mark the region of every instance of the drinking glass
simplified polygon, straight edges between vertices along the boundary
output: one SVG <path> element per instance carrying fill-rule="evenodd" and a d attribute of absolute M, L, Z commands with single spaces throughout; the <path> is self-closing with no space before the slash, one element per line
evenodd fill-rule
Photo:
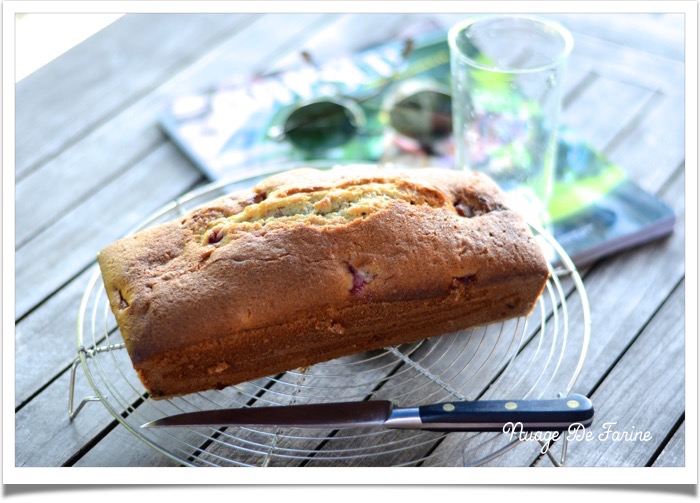
<path fill-rule="evenodd" d="M 552 192 L 555 169 L 557 134 L 561 105 L 562 73 L 574 41 L 569 31 L 557 23 L 539 17 L 522 15 L 497 15 L 468 19 L 454 26 L 449 32 L 452 91 L 452 106 L 456 161 L 457 168 L 481 171 L 489 175 L 505 190 L 511 193 L 513 203 L 523 212 L 542 223 L 548 222 L 546 206 Z"/>

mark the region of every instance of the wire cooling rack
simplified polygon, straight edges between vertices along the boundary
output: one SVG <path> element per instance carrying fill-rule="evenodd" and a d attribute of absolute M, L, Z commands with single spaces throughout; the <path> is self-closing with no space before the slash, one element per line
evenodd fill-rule
<path fill-rule="evenodd" d="M 570 259 L 547 231 L 536 225 L 531 225 L 534 235 L 550 260 L 550 276 L 543 294 L 530 316 L 432 338 L 416 343 L 349 356 L 231 387 L 164 400 L 150 399 L 133 369 L 109 306 L 98 267 L 94 270 L 81 303 L 78 322 L 78 354 L 72 366 L 69 395 L 69 414 L 72 420 L 89 401 L 100 401 L 122 425 L 146 444 L 186 466 L 466 466 L 486 464 L 519 444 L 519 440 L 502 433 L 448 433 L 363 428 L 314 430 L 272 427 L 253 427 L 140 429 L 146 422 L 177 413 L 223 408 L 387 399 L 402 407 L 452 400 L 554 398 L 570 394 L 583 365 L 589 342 L 589 308 L 582 280 Z M 192 209 L 231 192 L 252 186 L 270 173 L 208 185 L 171 202 L 133 231 L 180 217 Z M 95 393 L 74 406 L 74 385 L 77 367 L 81 366 Z M 566 442 L 558 459 L 550 448 L 546 453 L 558 467 L 565 462 Z"/>

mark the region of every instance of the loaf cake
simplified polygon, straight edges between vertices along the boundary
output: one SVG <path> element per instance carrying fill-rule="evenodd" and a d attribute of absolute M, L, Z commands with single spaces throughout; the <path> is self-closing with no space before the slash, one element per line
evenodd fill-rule
<path fill-rule="evenodd" d="M 224 387 L 347 355 L 418 340 L 526 314 L 532 310 L 548 278 L 548 265 L 523 218 L 506 206 L 503 192 L 487 177 L 477 173 L 430 168 L 403 171 L 379 168 L 347 168 L 330 170 L 300 169 L 273 176 L 251 189 L 224 197 L 197 209 L 182 218 L 140 232 L 113 243 L 97 254 L 106 291 L 132 363 L 151 398 L 161 398 Z"/>

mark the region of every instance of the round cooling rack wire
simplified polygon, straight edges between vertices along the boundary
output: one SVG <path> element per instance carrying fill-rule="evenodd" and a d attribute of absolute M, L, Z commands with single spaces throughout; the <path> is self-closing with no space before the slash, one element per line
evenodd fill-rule
<path fill-rule="evenodd" d="M 270 427 L 178 428 L 142 429 L 141 424 L 169 415 L 200 410 L 346 401 L 389 400 L 402 407 L 456 400 L 506 399 L 545 399 L 570 395 L 582 368 L 589 344 L 590 322 L 588 302 L 581 278 L 568 255 L 544 228 L 531 223 L 532 232 L 550 260 L 550 276 L 543 293 L 529 316 L 433 338 L 414 343 L 351 356 L 225 388 L 164 400 L 150 399 L 133 369 L 111 311 L 102 284 L 99 268 L 95 268 L 81 302 L 78 320 L 78 354 L 72 366 L 69 395 L 69 417 L 74 418 L 88 401 L 100 401 L 124 427 L 146 444 L 185 466 L 471 466 L 491 462 L 521 442 L 503 433 L 446 433 L 358 428 L 329 430 Z M 253 176 L 209 184 L 173 201 L 146 220 L 135 231 L 182 216 L 194 208 L 233 191 L 251 186 L 274 173 L 268 169 Z M 95 393 L 74 406 L 74 390 L 76 371 L 79 363 Z M 565 462 L 566 442 L 563 438 L 560 459 L 549 448 L 546 453 L 557 467 Z M 329 168 L 328 163 L 311 167 Z"/>

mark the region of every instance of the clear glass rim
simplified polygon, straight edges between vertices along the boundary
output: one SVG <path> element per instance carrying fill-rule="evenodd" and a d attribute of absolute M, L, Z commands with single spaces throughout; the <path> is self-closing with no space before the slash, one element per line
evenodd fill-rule
<path fill-rule="evenodd" d="M 471 66 L 476 68 L 493 72 L 509 74 L 515 74 L 534 73 L 555 68 L 563 64 L 567 59 L 573 48 L 573 37 L 570 31 L 558 22 L 539 16 L 515 14 L 501 14 L 495 15 L 479 16 L 467 19 L 453 26 L 448 33 L 448 38 L 451 54 L 456 56 L 463 62 Z M 564 47 L 558 56 L 549 63 L 529 68 L 502 68 L 495 66 L 485 65 L 476 61 L 465 54 L 460 49 L 457 44 L 457 38 L 460 32 L 477 23 L 496 20 L 511 20 L 513 19 L 526 20 L 534 22 L 552 29 L 561 37 L 564 43 Z"/>

